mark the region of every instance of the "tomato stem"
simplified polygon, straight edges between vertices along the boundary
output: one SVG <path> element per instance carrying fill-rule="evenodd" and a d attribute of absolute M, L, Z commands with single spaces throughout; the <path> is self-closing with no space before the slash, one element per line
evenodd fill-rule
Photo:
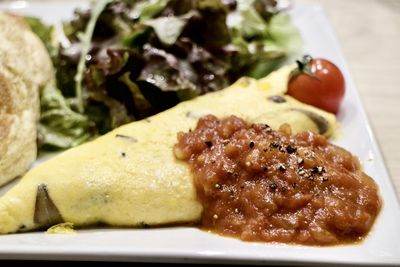
<path fill-rule="evenodd" d="M 300 60 L 296 60 L 296 62 L 300 71 L 302 72 L 307 71 L 307 68 L 310 68 L 311 60 L 312 62 L 312 57 L 309 55 L 304 55 L 302 59 Z"/>
<path fill-rule="evenodd" d="M 290 78 L 292 78 L 298 75 L 303 73 L 310 76 L 311 77 L 318 79 L 312 72 L 311 67 L 311 63 L 313 59 L 310 55 L 304 55 L 301 60 L 296 60 L 297 66 L 290 74 Z"/>

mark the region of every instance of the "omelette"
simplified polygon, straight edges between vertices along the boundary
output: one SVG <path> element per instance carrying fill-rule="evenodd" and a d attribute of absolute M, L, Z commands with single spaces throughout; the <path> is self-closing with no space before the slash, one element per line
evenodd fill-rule
<path fill-rule="evenodd" d="M 334 115 L 301 103 L 285 94 L 289 73 L 293 67 L 287 66 L 259 81 L 244 77 L 226 89 L 183 102 L 172 108 L 149 118 L 122 126 L 92 141 L 64 152 L 29 171 L 17 185 L 0 198 L 0 233 L 14 233 L 46 228 L 59 223 L 68 222 L 80 227 L 97 224 L 104 224 L 113 226 L 134 227 L 162 225 L 176 223 L 195 223 L 200 220 L 203 209 L 197 198 L 190 169 L 186 163 L 175 158 L 173 151 L 178 132 L 193 129 L 202 115 L 212 114 L 218 117 L 235 115 L 253 123 L 265 123 L 276 129 L 283 123 L 289 123 L 294 132 L 309 130 L 318 132 L 329 137 L 338 126 Z"/>

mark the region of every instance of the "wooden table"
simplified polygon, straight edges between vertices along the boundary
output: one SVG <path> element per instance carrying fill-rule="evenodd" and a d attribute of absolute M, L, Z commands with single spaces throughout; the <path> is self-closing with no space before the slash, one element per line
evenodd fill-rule
<path fill-rule="evenodd" d="M 357 88 L 358 89 L 382 152 L 390 174 L 400 199 L 400 0 L 351 0 L 347 1 L 327 0 L 322 1 L 312 0 L 296 0 L 293 4 L 312 3 L 322 5 L 335 31 Z"/>

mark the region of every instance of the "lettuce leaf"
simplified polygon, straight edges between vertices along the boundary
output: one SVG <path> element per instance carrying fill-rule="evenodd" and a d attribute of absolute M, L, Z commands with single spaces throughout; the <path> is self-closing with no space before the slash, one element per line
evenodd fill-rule
<path fill-rule="evenodd" d="M 86 67 L 86 62 L 88 53 L 90 48 L 90 44 L 97 20 L 107 5 L 112 0 L 98 0 L 94 6 L 93 11 L 89 20 L 86 26 L 85 32 L 78 33 L 78 37 L 81 43 L 82 43 L 80 57 L 77 67 L 76 74 L 74 78 L 75 82 L 75 90 L 77 102 L 77 108 L 80 113 L 83 113 L 84 109 L 83 103 L 82 88 L 82 82 L 84 74 Z"/>
<path fill-rule="evenodd" d="M 64 149 L 78 145 L 89 139 L 91 135 L 89 130 L 90 128 L 90 124 L 86 116 L 80 114 L 72 110 L 66 100 L 53 82 L 49 82 L 41 91 L 40 98 L 41 111 L 40 122 L 38 126 L 38 142 L 40 147 L 47 150 L 58 149 Z"/>
<path fill-rule="evenodd" d="M 78 145 L 88 140 L 91 136 L 89 129 L 90 124 L 87 116 L 78 113 L 71 109 L 71 105 L 58 88 L 57 88 L 55 80 L 50 80 L 44 87 L 40 89 L 40 120 L 38 126 L 38 145 L 41 150 L 51 150 L 64 149 Z M 31 17 L 25 17 L 25 19 L 33 31 L 41 40 L 50 54 L 54 65 L 58 62 L 57 53 L 58 55 L 58 45 L 55 40 L 54 27 L 45 24 L 37 18 Z"/>
<path fill-rule="evenodd" d="M 245 75 L 257 78 L 264 76 L 278 67 L 293 54 L 300 51 L 302 43 L 300 35 L 291 22 L 289 16 L 280 11 L 276 0 L 100 0 L 89 10 L 79 10 L 75 12 L 75 18 L 64 25 L 64 31 L 71 45 L 59 49 L 54 61 L 57 81 L 53 86 L 43 91 L 43 108 L 48 116 L 58 118 L 59 123 L 51 124 L 50 120 L 44 119 L 42 125 L 42 134 L 50 136 L 46 140 L 55 147 L 71 146 L 96 135 L 101 134 L 128 122 L 145 118 L 171 107 L 182 101 L 210 92 L 220 90 Z M 61 115 L 71 117 L 64 123 L 60 123 L 63 119 Z M 46 31 L 43 27 L 41 35 L 46 39 Z"/>

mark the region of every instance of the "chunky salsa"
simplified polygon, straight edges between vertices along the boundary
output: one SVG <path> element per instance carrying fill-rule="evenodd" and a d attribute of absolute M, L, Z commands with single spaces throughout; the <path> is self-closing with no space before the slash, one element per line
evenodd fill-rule
<path fill-rule="evenodd" d="M 373 180 L 361 170 L 359 160 L 349 152 L 328 142 L 323 136 L 307 131 L 292 135 L 289 125 L 283 124 L 277 132 L 264 124 L 250 124 L 237 117 L 233 116 L 220 120 L 210 114 L 200 119 L 195 130 L 178 134 L 178 142 L 173 149 L 176 157 L 189 163 L 194 175 L 194 181 L 199 201 L 203 204 L 202 228 L 224 235 L 237 237 L 247 241 L 271 241 L 312 245 L 331 245 L 355 242 L 363 238 L 370 230 L 381 208 L 381 203 L 377 186 Z"/>

